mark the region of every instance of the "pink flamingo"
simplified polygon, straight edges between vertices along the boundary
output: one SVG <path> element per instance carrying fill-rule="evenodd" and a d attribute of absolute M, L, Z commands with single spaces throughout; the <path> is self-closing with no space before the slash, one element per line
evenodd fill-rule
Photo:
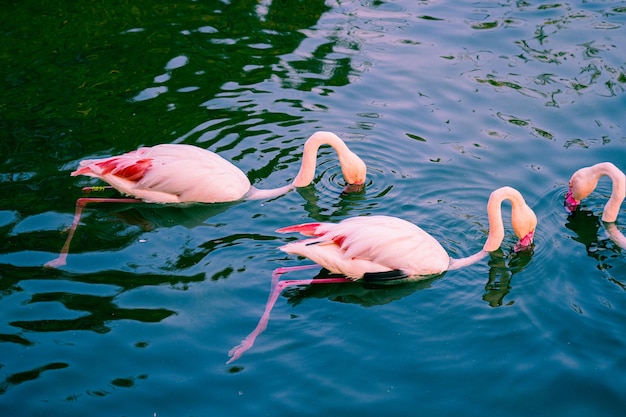
<path fill-rule="evenodd" d="M 613 164 L 609 162 L 603 162 L 588 167 L 584 167 L 576 171 L 572 176 L 569 182 L 569 188 L 564 203 L 567 210 L 572 213 L 577 209 L 583 199 L 590 195 L 595 189 L 599 180 L 603 176 L 608 176 L 612 182 L 612 190 L 611 195 L 604 208 L 602 216 L 602 220 L 605 224 L 606 229 L 613 241 L 621 247 L 626 249 L 626 238 L 617 228 L 615 223 L 622 203 L 626 195 L 626 175 Z"/>
<path fill-rule="evenodd" d="M 256 328 L 237 346 L 230 350 L 228 363 L 232 362 L 253 346 L 255 339 L 267 326 L 271 310 L 281 292 L 288 287 L 296 285 L 310 285 L 353 282 L 357 280 L 372 282 L 425 279 L 444 272 L 471 265 L 499 248 L 504 238 L 504 228 L 501 209 L 503 200 L 510 200 L 512 207 L 511 221 L 513 229 L 519 240 L 514 249 L 518 251 L 528 248 L 532 245 L 537 219 L 535 214 L 518 191 L 510 187 L 502 187 L 492 192 L 487 205 L 489 228 L 488 238 L 481 251 L 466 258 L 452 259 L 436 239 L 414 224 L 395 217 L 380 216 L 351 217 L 338 223 L 308 223 L 277 229 L 278 233 L 297 232 L 312 238 L 285 244 L 279 250 L 309 258 L 317 264 L 286 268 L 279 268 L 273 272 L 270 294 L 263 314 Z M 313 268 L 320 266 L 332 273 L 346 276 L 303 280 L 277 280 L 284 272 Z"/>
<path fill-rule="evenodd" d="M 65 243 L 61 250 L 59 257 L 46 263 L 45 267 L 57 267 L 65 265 L 71 241 L 80 219 L 84 207 L 90 203 L 136 203 L 140 202 L 161 203 L 215 203 L 254 199 L 266 199 L 279 196 L 297 187 L 305 187 L 313 181 L 315 172 L 318 148 L 323 145 L 330 145 L 337 153 L 344 178 L 348 185 L 345 189 L 353 191 L 361 189 L 366 177 L 366 165 L 338 136 L 330 132 L 319 131 L 310 136 L 305 143 L 300 170 L 291 184 L 275 189 L 262 190 L 253 187 L 244 173 L 232 164 L 215 153 L 195 146 L 183 144 L 163 144 L 152 147 L 143 147 L 125 154 L 107 158 L 81 161 L 79 169 L 71 173 L 72 176 L 81 175 L 96 177 L 108 183 L 111 187 L 85 187 L 82 191 L 91 191 L 103 188 L 113 188 L 124 194 L 135 198 L 79 198 L 76 203 L 76 212 Z"/>

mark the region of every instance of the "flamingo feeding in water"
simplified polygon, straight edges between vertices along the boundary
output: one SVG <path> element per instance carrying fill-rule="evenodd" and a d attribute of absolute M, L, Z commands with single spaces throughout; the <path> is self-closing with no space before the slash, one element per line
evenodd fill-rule
<path fill-rule="evenodd" d="M 99 202 L 112 203 L 116 202 L 127 203 L 149 202 L 154 203 L 218 203 L 252 199 L 265 199 L 279 196 L 297 187 L 305 187 L 313 181 L 315 172 L 318 148 L 323 145 L 330 145 L 337 153 L 344 178 L 347 184 L 346 191 L 360 190 L 365 182 L 366 174 L 366 165 L 338 136 L 330 132 L 318 131 L 308 138 L 305 143 L 300 170 L 291 184 L 279 188 L 263 190 L 253 187 L 245 174 L 231 163 L 213 152 L 192 145 L 180 144 L 163 144 L 152 147 L 143 147 L 131 152 L 107 158 L 80 161 L 80 168 L 71 173 L 72 176 L 83 175 L 99 178 L 120 192 L 134 198 L 79 198 L 76 203 L 76 212 L 65 243 L 58 258 L 46 263 L 45 267 L 56 267 L 65 265 L 70 244 L 84 208 L 86 204 Z M 83 191 L 97 190 L 103 187 L 85 187 Z"/>
<path fill-rule="evenodd" d="M 237 359 L 246 351 L 252 347 L 257 336 L 264 331 L 268 323 L 271 310 L 281 292 L 288 287 L 296 285 L 348 283 L 357 280 L 372 282 L 425 279 L 448 270 L 458 269 L 476 262 L 499 248 L 504 238 L 504 228 L 501 209 L 503 200 L 510 200 L 512 207 L 511 221 L 513 229 L 519 240 L 513 250 L 520 251 L 532 246 L 537 220 L 536 215 L 526 203 L 520 192 L 510 187 L 502 187 L 492 192 L 487 205 L 489 228 L 488 238 L 481 251 L 466 258 L 452 259 L 436 239 L 414 224 L 398 218 L 386 216 L 369 216 L 348 218 L 338 223 L 308 223 L 277 229 L 278 233 L 297 232 L 312 238 L 288 243 L 279 249 L 285 252 L 309 258 L 317 264 L 278 269 L 273 272 L 270 294 L 263 314 L 256 328 L 241 343 L 229 352 L 229 363 Z M 332 273 L 346 276 L 315 279 L 278 281 L 281 274 L 292 271 L 318 267 L 318 265 Z"/>
<path fill-rule="evenodd" d="M 602 220 L 605 224 L 606 229 L 613 241 L 621 247 L 626 249 L 626 238 L 617 228 L 615 224 L 622 203 L 626 195 L 626 175 L 613 164 L 609 162 L 603 162 L 587 167 L 581 168 L 574 173 L 569 182 L 569 188 L 565 198 L 564 205 L 568 212 L 573 213 L 578 207 L 583 199 L 589 196 L 595 189 L 599 181 L 602 176 L 608 176 L 612 182 L 612 190 L 611 195 L 604 208 L 602 216 Z"/>

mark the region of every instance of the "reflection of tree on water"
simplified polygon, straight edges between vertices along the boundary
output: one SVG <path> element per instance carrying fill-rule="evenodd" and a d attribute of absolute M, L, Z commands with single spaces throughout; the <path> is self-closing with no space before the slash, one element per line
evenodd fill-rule
<path fill-rule="evenodd" d="M 270 133 L 260 126 L 268 124 L 289 125 L 303 123 L 302 116 L 274 111 L 268 108 L 268 100 L 278 107 L 288 107 L 310 112 L 310 104 L 294 97 L 293 90 L 308 91 L 318 88 L 325 95 L 334 87 L 347 85 L 352 68 L 350 58 L 336 55 L 335 46 L 342 39 L 325 39 L 312 50 L 297 54 L 298 47 L 310 36 L 304 31 L 313 27 L 330 7 L 323 1 L 281 0 L 262 5 L 255 1 L 220 2 L 206 9 L 201 6 L 192 12 L 203 16 L 197 22 L 197 27 L 186 27 L 183 31 L 179 26 L 167 25 L 159 27 L 158 31 L 172 31 L 171 37 L 158 38 L 151 36 L 150 29 L 154 23 L 144 22 L 148 30 L 124 34 L 129 39 L 150 40 L 152 44 L 163 42 L 171 49 L 172 38 L 180 40 L 178 52 L 186 63 L 172 71 L 166 71 L 165 82 L 158 83 L 153 73 L 141 73 L 143 90 L 132 89 L 130 101 L 149 107 L 172 106 L 170 110 L 177 110 L 180 92 L 176 87 L 201 86 L 196 90 L 184 92 L 186 110 L 197 112 L 198 124 L 177 140 L 185 140 L 191 135 L 198 135 L 210 129 L 211 136 L 200 139 L 210 147 L 232 134 L 240 136 L 243 129 L 249 130 L 247 137 Z M 162 118 L 176 117 L 177 111 L 163 112 L 159 110 Z M 278 85 L 268 92 L 263 83 L 272 83 Z M 159 88 L 158 94 L 145 93 Z M 282 88 L 285 94 L 275 92 Z M 258 96 L 264 101 L 260 105 Z"/>
<path fill-rule="evenodd" d="M 74 180 L 66 176 L 79 158 L 132 150 L 139 146 L 173 141 L 202 142 L 207 149 L 215 144 L 216 151 L 231 149 L 243 140 L 259 145 L 260 137 L 267 138 L 277 127 L 305 123 L 302 113 L 309 105 L 294 97 L 294 90 L 309 91 L 320 87 L 320 94 L 327 94 L 330 89 L 349 84 L 350 60 L 346 55 L 334 53 L 341 39 L 321 39 L 303 54 L 296 51 L 309 36 L 305 31 L 313 27 L 330 7 L 320 0 L 239 1 L 231 2 L 216 1 L 163 4 L 156 6 L 151 1 L 139 0 L 129 4 L 107 5 L 107 13 L 98 13 L 98 9 L 62 4 L 55 6 L 53 12 L 45 6 L 37 16 L 20 16 L 23 10 L 16 10 L 15 22 L 28 20 L 38 33 L 48 33 L 46 37 L 16 36 L 7 45 L 7 56 L 20 57 L 25 50 L 48 51 L 31 60 L 12 58 L 7 67 L 15 86 L 4 91 L 8 104 L 2 125 L 6 128 L 8 149 L 29 149 L 47 157 L 37 159 L 34 170 L 32 152 L 11 152 L 11 166 L 37 174 L 15 184 L 8 184 L 4 207 L 19 207 L 21 213 L 45 212 L 75 198 Z M 275 83 L 286 92 L 265 91 L 259 83 Z M 269 172 L 274 172 L 277 164 L 285 164 L 285 153 L 280 152 L 280 157 L 273 158 Z M 132 98 L 156 89 L 160 92 L 142 100 Z M 33 199 L 23 192 L 25 185 L 35 191 Z M 250 179 L 267 178 L 263 173 L 251 172 Z M 281 108 L 287 107 L 296 111 L 271 109 L 267 100 Z M 61 62 L 63 83 L 53 82 L 50 73 L 58 82 Z M 262 97 L 263 103 L 252 97 L 243 97 L 248 93 Z M 301 144 L 300 140 L 288 152 L 293 153 Z M 16 34 L 30 29 L 15 27 Z"/>
<path fill-rule="evenodd" d="M 51 302 L 59 302 L 69 310 L 76 311 L 88 312 L 89 314 L 73 319 L 52 319 L 48 318 L 39 320 L 13 321 L 8 324 L 25 330 L 41 332 L 58 332 L 72 330 L 89 330 L 98 333 L 106 333 L 111 330 L 107 323 L 113 320 L 133 320 L 148 323 L 160 322 L 176 312 L 162 308 L 151 309 L 139 308 L 126 309 L 118 307 L 114 302 L 115 296 L 99 296 L 61 292 L 45 293 L 33 294 L 28 303 Z"/>
<path fill-rule="evenodd" d="M 64 369 L 70 366 L 66 363 L 60 362 L 54 362 L 43 366 L 36 367 L 28 371 L 24 371 L 8 375 L 4 380 L 0 382 L 0 396 L 10 389 L 22 383 L 37 379 L 44 371 Z"/>
<path fill-rule="evenodd" d="M 132 320 L 147 323 L 159 322 L 177 313 L 166 308 L 124 308 L 117 305 L 114 300 L 122 293 L 145 286 L 158 286 L 166 284 L 172 286 L 186 286 L 190 283 L 205 281 L 205 274 L 199 274 L 188 276 L 176 275 L 139 274 L 116 271 L 93 273 L 68 277 L 71 281 L 92 284 L 114 286 L 118 288 L 113 295 L 98 295 L 59 291 L 34 293 L 27 304 L 50 302 L 59 302 L 69 311 L 87 313 L 76 318 L 65 319 L 56 319 L 49 317 L 39 319 L 11 321 L 9 325 L 25 330 L 37 332 L 57 332 L 81 330 L 92 331 L 98 333 L 106 333 L 111 330 L 109 323 L 116 320 Z M 20 283 L 28 279 L 40 279 L 39 274 L 40 269 L 18 268 L 3 264 L 2 296 L 10 294 Z M 29 346 L 32 342 L 20 336 L 8 334 L 0 334 L 0 340 Z M 68 279 L 67 275 L 57 271 L 48 271 L 48 273 Z"/>
<path fill-rule="evenodd" d="M 168 274 L 164 275 L 152 274 L 142 274 L 113 271 L 74 275 L 55 270 L 47 270 L 45 278 L 50 281 L 59 280 L 113 287 L 113 295 L 97 295 L 63 291 L 39 292 L 33 293 L 27 302 L 25 308 L 37 303 L 59 303 L 67 310 L 81 315 L 75 318 L 56 318 L 45 316 L 38 319 L 10 321 L 10 313 L 5 314 L 5 322 L 23 334 L 0 333 L 0 342 L 11 343 L 25 347 L 37 346 L 37 342 L 29 339 L 28 335 L 39 333 L 87 331 L 103 334 L 110 332 L 112 328 L 111 323 L 118 320 L 129 320 L 144 323 L 159 323 L 177 312 L 164 307 L 148 308 L 125 308 L 114 301 L 122 294 L 141 287 L 166 285 L 185 289 L 189 284 L 206 280 L 205 273 L 188 276 Z M 27 268 L 1 264 L 2 276 L 0 283 L 0 298 L 8 296 L 15 292 L 21 292 L 20 284 L 30 279 L 38 280 L 42 279 L 40 268 Z M 20 384 L 38 379 L 43 372 L 68 368 L 69 364 L 62 362 L 53 362 L 45 365 L 7 375 L 0 382 L 0 395 Z M 132 380 L 125 376 L 111 381 L 111 386 L 127 386 Z"/>
<path fill-rule="evenodd" d="M 626 283 L 616 278 L 615 279 L 616 272 L 626 267 L 623 262 L 623 250 L 618 243 L 620 238 L 624 238 L 615 223 L 603 223 L 598 216 L 589 210 L 582 210 L 580 208 L 568 216 L 565 226 L 577 234 L 571 239 L 584 244 L 588 256 L 594 259 L 598 262 L 597 268 L 607 274 L 609 280 L 626 290 Z M 599 235 L 603 225 L 607 233 L 609 238 L 600 239 Z M 620 274 L 618 275 L 625 276 L 626 274 Z M 619 268 L 617 264 L 622 264 Z"/>

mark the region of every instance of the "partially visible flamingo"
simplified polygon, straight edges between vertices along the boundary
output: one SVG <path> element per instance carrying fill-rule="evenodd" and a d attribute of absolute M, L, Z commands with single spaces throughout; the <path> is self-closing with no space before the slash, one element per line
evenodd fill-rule
<path fill-rule="evenodd" d="M 110 184 L 110 187 L 84 187 L 84 191 L 98 190 L 100 188 L 113 188 L 124 194 L 135 198 L 81 198 L 77 200 L 74 218 L 65 243 L 58 258 L 46 263 L 45 267 L 57 267 L 65 265 L 70 244 L 84 208 L 86 204 L 102 202 L 109 203 L 117 202 L 128 203 L 148 202 L 153 203 L 215 203 L 254 199 L 266 199 L 279 196 L 297 187 L 305 187 L 313 181 L 315 172 L 318 148 L 323 145 L 331 145 L 337 153 L 344 178 L 347 184 L 346 190 L 354 191 L 362 188 L 366 177 L 366 165 L 338 136 L 330 132 L 318 131 L 308 138 L 305 143 L 300 170 L 291 184 L 274 189 L 261 190 L 253 187 L 245 174 L 231 163 L 212 152 L 195 146 L 183 144 L 163 144 L 152 147 L 143 147 L 125 154 L 107 158 L 81 161 L 79 169 L 71 173 L 72 176 L 81 175 L 96 177 Z"/>
<path fill-rule="evenodd" d="M 452 260 L 437 240 L 416 225 L 395 217 L 379 216 L 351 217 L 338 223 L 308 223 L 277 229 L 278 233 L 297 232 L 313 238 L 289 243 L 279 248 L 285 252 L 309 258 L 317 264 L 274 270 L 270 295 L 263 314 L 256 328 L 241 343 L 229 352 L 230 360 L 226 363 L 231 363 L 252 347 L 257 336 L 266 328 L 272 308 L 281 292 L 289 286 L 314 284 L 347 283 L 359 280 L 374 282 L 400 280 L 418 280 L 473 264 L 499 248 L 504 238 L 504 228 L 501 210 L 502 201 L 509 200 L 512 205 L 511 223 L 519 240 L 514 248 L 515 252 L 524 250 L 532 246 L 537 220 L 536 215 L 526 203 L 520 192 L 510 187 L 502 187 L 492 192 L 487 205 L 489 228 L 488 238 L 481 251 L 466 258 Z M 291 271 L 318 267 L 320 266 L 332 273 L 346 276 L 316 279 L 278 281 L 281 274 Z"/>
<path fill-rule="evenodd" d="M 615 224 L 622 203 L 626 195 L 626 175 L 613 164 L 609 162 L 603 162 L 588 167 L 584 167 L 576 171 L 572 176 L 569 182 L 569 188 L 565 198 L 564 204 L 567 210 L 572 213 L 577 209 L 583 199 L 590 195 L 595 189 L 599 181 L 602 176 L 608 176 L 612 182 L 612 190 L 611 195 L 604 208 L 602 216 L 602 220 L 605 224 L 606 229 L 612 240 L 621 247 L 626 249 L 626 238 L 617 228 Z"/>

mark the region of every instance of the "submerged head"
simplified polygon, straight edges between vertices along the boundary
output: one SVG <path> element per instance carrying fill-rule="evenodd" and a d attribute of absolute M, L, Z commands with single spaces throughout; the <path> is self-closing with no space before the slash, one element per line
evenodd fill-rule
<path fill-rule="evenodd" d="M 626 195 L 626 177 L 623 172 L 610 162 L 601 162 L 594 165 L 577 170 L 572 176 L 569 182 L 569 188 L 565 198 L 564 206 L 571 213 L 580 205 L 581 201 L 593 192 L 602 176 L 608 176 L 612 182 L 612 190 L 611 195 L 605 206 L 601 219 L 605 222 L 615 222 L 617 218 L 622 203 Z"/>
<path fill-rule="evenodd" d="M 532 245 L 534 240 L 534 236 L 537 224 L 537 218 L 533 210 L 525 204 L 518 208 L 513 207 L 512 218 L 512 223 L 514 231 L 519 240 L 514 247 L 514 251 L 517 252 L 529 249 Z"/>
<path fill-rule="evenodd" d="M 575 172 L 570 179 L 569 183 L 569 187 L 564 200 L 564 208 L 570 213 L 575 212 L 582 200 L 588 196 L 596 188 L 599 176 L 593 174 L 592 167 L 584 167 Z"/>
<path fill-rule="evenodd" d="M 340 163 L 343 175 L 347 185 L 345 186 L 343 191 L 346 193 L 362 192 L 365 183 L 367 170 L 366 165 L 360 157 L 348 149 L 346 152 L 339 155 Z"/>
<path fill-rule="evenodd" d="M 564 201 L 564 206 L 567 212 L 570 213 L 574 213 L 580 204 L 580 201 L 578 201 L 573 197 L 573 193 L 572 186 L 570 185 L 567 193 L 566 194 Z"/>
<path fill-rule="evenodd" d="M 529 232 L 524 236 L 520 238 L 518 235 L 519 240 L 518 241 L 513 248 L 514 252 L 519 252 L 524 251 L 530 249 L 533 243 L 535 230 L 533 230 Z"/>

